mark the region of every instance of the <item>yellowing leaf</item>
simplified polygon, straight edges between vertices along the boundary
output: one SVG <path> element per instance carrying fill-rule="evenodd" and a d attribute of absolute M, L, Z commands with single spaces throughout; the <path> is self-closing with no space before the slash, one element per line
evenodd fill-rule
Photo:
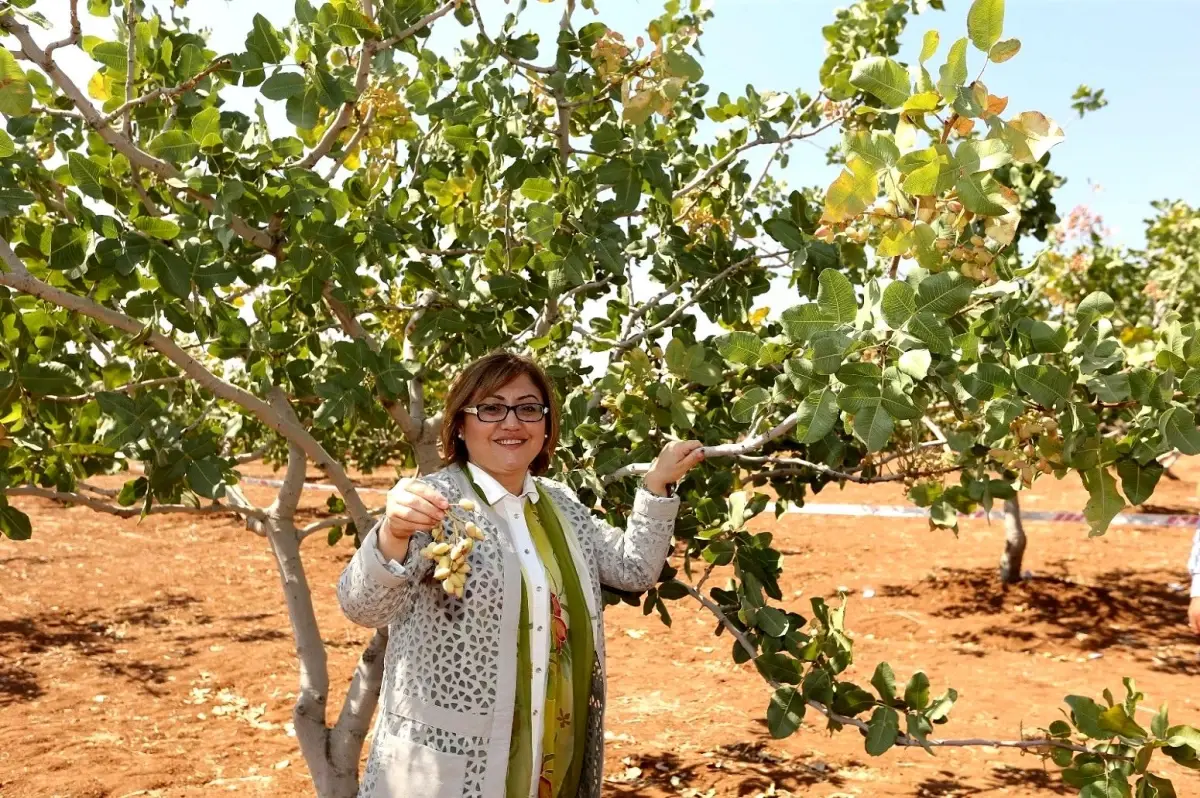
<path fill-rule="evenodd" d="M 962 117 L 959 117 L 955 122 L 953 126 L 954 131 L 959 135 L 964 137 L 970 134 L 975 125 L 974 120 Z"/>
<path fill-rule="evenodd" d="M 110 79 L 99 71 L 93 75 L 88 84 L 87 89 L 90 97 L 103 103 L 111 99 L 110 87 L 111 83 Z"/>
<path fill-rule="evenodd" d="M 999 115 L 1007 108 L 1008 102 L 1008 97 L 998 97 L 993 94 L 988 96 L 984 114 L 984 118 L 994 115 Z"/>
<path fill-rule="evenodd" d="M 1018 163 L 1034 163 L 1041 159 L 1050 149 L 1065 138 L 1063 131 L 1052 119 L 1037 111 L 1028 111 L 1022 113 L 1015 119 L 1009 121 L 1005 128 L 1005 137 L 1012 148 L 1014 160 Z"/>
<path fill-rule="evenodd" d="M 991 48 L 989 57 L 995 63 L 1002 63 L 1014 57 L 1021 50 L 1021 42 L 1016 38 L 998 42 Z"/>
<path fill-rule="evenodd" d="M 752 311 L 749 316 L 749 320 L 752 326 L 760 326 L 764 319 L 770 314 L 770 307 L 765 306 Z"/>
<path fill-rule="evenodd" d="M 829 188 L 826 194 L 825 205 L 822 221 L 833 223 L 843 222 L 860 215 L 876 197 L 879 189 L 876 172 L 861 157 L 853 156 L 847 162 L 846 167 Z"/>

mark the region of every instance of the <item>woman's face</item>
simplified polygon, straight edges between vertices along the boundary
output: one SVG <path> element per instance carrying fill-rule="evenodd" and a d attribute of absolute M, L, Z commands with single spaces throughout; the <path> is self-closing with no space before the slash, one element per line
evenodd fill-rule
<path fill-rule="evenodd" d="M 515 411 L 510 411 L 503 420 L 496 422 L 482 422 L 474 414 L 464 414 L 462 433 L 470 460 L 494 476 L 524 475 L 542 448 L 547 430 L 548 415 L 536 422 L 523 422 L 518 419 Z M 498 404 L 514 406 L 528 403 L 546 405 L 546 399 L 529 376 L 523 374 L 490 395 L 473 397 L 472 405 Z"/>

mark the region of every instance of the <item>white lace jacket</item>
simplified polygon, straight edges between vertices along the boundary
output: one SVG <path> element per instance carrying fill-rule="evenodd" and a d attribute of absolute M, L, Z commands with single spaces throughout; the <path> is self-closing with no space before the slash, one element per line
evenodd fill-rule
<path fill-rule="evenodd" d="M 486 536 L 469 555 L 471 567 L 463 601 L 447 595 L 431 577 L 432 564 L 418 554 L 430 539 L 426 532 L 413 536 L 403 565 L 385 564 L 377 546 L 378 525 L 371 531 L 340 577 L 337 596 L 348 619 L 369 628 L 390 627 L 379 712 L 359 798 L 500 798 L 504 793 L 514 708 L 521 573 L 516 553 L 499 519 L 486 504 L 476 513 Z M 603 763 L 603 720 L 605 685 L 601 584 L 620 590 L 645 591 L 655 583 L 667 556 L 680 500 L 638 491 L 626 531 L 615 528 L 593 516 L 565 484 L 537 477 L 559 513 L 578 572 L 589 576 L 592 589 L 585 592 L 596 645 L 586 755 L 579 798 L 600 798 Z M 453 502 L 474 495 L 463 470 L 454 464 L 423 479 Z"/>

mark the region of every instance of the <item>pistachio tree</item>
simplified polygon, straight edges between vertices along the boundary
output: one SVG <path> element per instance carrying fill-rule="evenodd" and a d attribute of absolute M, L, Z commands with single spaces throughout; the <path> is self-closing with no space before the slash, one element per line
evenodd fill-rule
<path fill-rule="evenodd" d="M 1027 310 L 1033 270 L 1013 245 L 1022 224 L 1021 176 L 1063 138 L 1061 128 L 1038 111 L 1013 112 L 981 80 L 1019 52 L 1018 40 L 1002 39 L 1004 0 L 974 1 L 963 36 L 943 49 L 935 32 L 902 58 L 898 41 L 910 15 L 936 0 L 858 0 L 826 26 L 827 56 L 809 90 L 710 95 L 698 43 L 713 14 L 698 0 L 669 0 L 642 36 L 627 37 L 601 22 L 595 0 L 565 0 L 551 41 L 523 25 L 524 1 L 502 8 L 469 0 L 296 0 L 294 20 L 254 19 L 241 50 L 217 53 L 188 21 L 186 0 L 161 13 L 139 0 L 53 0 L 70 19 L 69 35 L 54 42 L 42 30 L 50 0 L 0 2 L 0 291 L 0 528 L 14 541 L 32 535 L 25 497 L 40 497 L 125 517 L 165 513 L 237 516 L 266 540 L 276 558 L 301 666 L 295 732 L 319 796 L 353 796 L 364 738 L 378 699 L 386 629 L 367 644 L 337 719 L 327 717 L 329 673 L 300 554 L 305 538 L 355 544 L 380 510 L 367 507 L 348 471 L 392 464 L 408 472 L 436 469 L 441 396 L 462 365 L 498 347 L 535 353 L 557 382 L 564 419 L 558 473 L 617 520 L 628 508 L 637 475 L 666 438 L 701 437 L 711 457 L 680 487 L 688 510 L 676 528 L 684 548 L 644 597 L 612 595 L 670 619 L 669 600 L 699 600 L 772 687 L 766 719 L 774 736 L 794 733 L 808 709 L 863 733 L 873 756 L 898 746 L 997 744 L 1041 752 L 1086 796 L 1175 794 L 1149 766 L 1156 750 L 1191 768 L 1200 765 L 1200 732 L 1157 715 L 1148 730 L 1134 719 L 1141 695 L 1129 681 L 1124 699 L 1068 696 L 1068 714 L 1025 740 L 938 739 L 957 695 L 916 672 L 903 686 L 881 662 L 868 690 L 843 678 L 854 657 L 844 607 L 814 600 L 811 620 L 780 603 L 781 552 L 744 525 L 776 495 L 776 512 L 831 483 L 901 481 L 937 525 L 1011 495 L 1043 474 L 1079 473 L 1092 496 L 1085 510 L 1097 535 L 1122 506 L 1151 490 L 1150 463 L 1169 447 L 1200 439 L 1192 412 L 1175 396 L 1200 355 L 1195 326 L 1182 325 L 1156 345 L 1163 358 L 1132 366 L 1113 333 L 1114 300 L 1099 290 L 1052 319 Z M 842 172 L 827 189 L 788 190 L 779 175 L 792 145 L 829 131 L 842 136 Z M 309 461 L 338 489 L 328 517 L 300 526 L 295 515 Z M 286 469 L 276 500 L 259 508 L 239 491 L 240 467 L 258 458 Z M 775 318 L 754 305 L 777 282 L 795 291 L 796 304 Z M 75 76 L 60 63 L 67 48 L 83 52 L 95 71 Z M 432 49 L 430 32 L 458 25 L 457 51 Z M 1101 437 L 1100 413 L 1120 413 L 1122 437 Z M 96 475 L 126 474 L 120 491 L 95 485 Z M 257 92 L 253 108 L 229 101 L 235 88 Z M 281 109 L 288 129 L 271 128 L 266 107 Z"/>

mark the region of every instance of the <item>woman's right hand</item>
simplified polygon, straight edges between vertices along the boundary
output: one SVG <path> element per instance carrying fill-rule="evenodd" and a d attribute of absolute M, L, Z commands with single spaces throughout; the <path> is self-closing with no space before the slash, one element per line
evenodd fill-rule
<path fill-rule="evenodd" d="M 429 484 L 410 478 L 403 478 L 387 493 L 385 522 L 382 526 L 379 536 L 379 547 L 385 558 L 401 561 L 407 553 L 410 538 L 416 531 L 429 530 L 442 523 L 449 505 L 448 500 Z"/>

